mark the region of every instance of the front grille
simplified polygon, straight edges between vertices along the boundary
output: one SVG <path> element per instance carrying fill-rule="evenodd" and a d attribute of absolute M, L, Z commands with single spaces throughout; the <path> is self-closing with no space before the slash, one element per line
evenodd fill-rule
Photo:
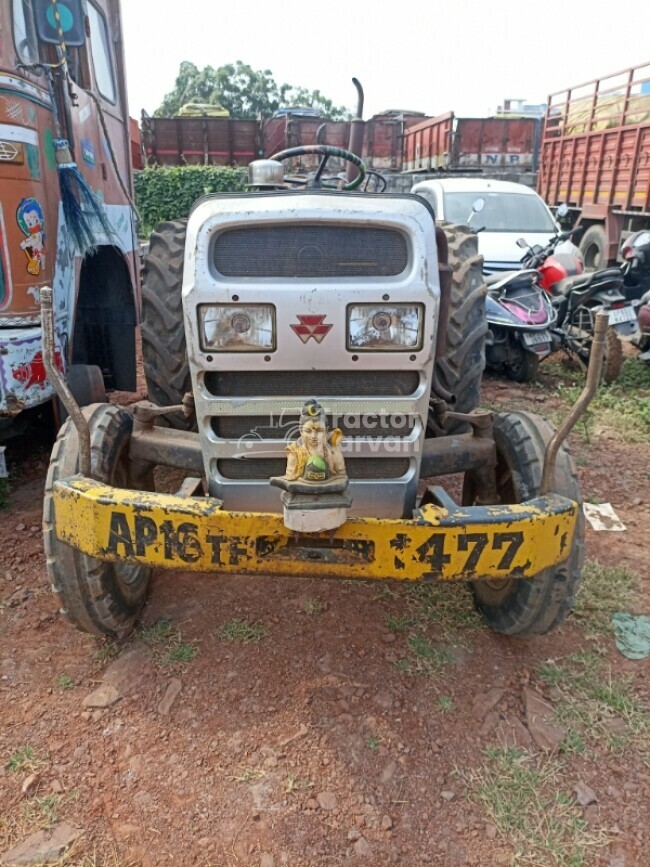
<path fill-rule="evenodd" d="M 287 436 L 295 439 L 298 434 L 299 415 L 283 415 L 272 419 L 267 416 L 220 416 L 211 418 L 211 426 L 215 435 L 224 440 L 237 440 L 241 437 L 284 440 Z M 369 437 L 373 438 L 390 436 L 405 437 L 411 434 L 415 425 L 414 418 L 405 415 L 393 416 L 385 416 L 370 418 L 363 414 L 349 414 L 331 420 L 332 425 L 339 428 L 345 437 Z"/>
<path fill-rule="evenodd" d="M 218 234 L 213 247 L 213 260 L 216 271 L 227 277 L 282 278 L 306 278 L 396 276 L 405 272 L 408 262 L 408 247 L 406 239 L 400 232 L 391 229 L 346 225 L 297 225 L 255 226 L 228 230 Z"/>
<path fill-rule="evenodd" d="M 273 476 L 282 476 L 286 470 L 286 458 L 276 459 L 221 459 L 217 461 L 217 470 L 222 477 L 231 480 L 267 480 Z M 354 480 L 391 479 L 401 478 L 409 471 L 410 463 L 408 458 L 356 458 L 346 460 L 346 468 L 349 478 Z"/>
<path fill-rule="evenodd" d="M 307 371 L 299 370 L 274 372 L 222 372 L 210 371 L 205 373 L 205 387 L 212 396 L 220 398 L 261 397 L 302 397 L 306 399 L 313 397 L 399 397 L 415 394 L 421 380 L 417 371 Z"/>

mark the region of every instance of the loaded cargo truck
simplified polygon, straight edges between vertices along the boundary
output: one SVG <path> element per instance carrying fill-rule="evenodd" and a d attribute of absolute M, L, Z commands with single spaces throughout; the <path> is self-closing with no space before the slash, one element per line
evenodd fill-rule
<path fill-rule="evenodd" d="M 599 269 L 617 260 L 622 241 L 634 232 L 650 227 L 650 62 L 550 95 L 545 119 L 537 190 L 551 207 L 568 204 L 573 221 L 585 227 L 580 243 L 586 269 Z"/>

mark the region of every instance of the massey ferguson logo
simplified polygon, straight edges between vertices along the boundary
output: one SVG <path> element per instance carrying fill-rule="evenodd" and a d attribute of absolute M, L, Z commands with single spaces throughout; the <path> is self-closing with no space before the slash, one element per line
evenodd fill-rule
<path fill-rule="evenodd" d="M 313 337 L 317 343 L 321 343 L 333 326 L 330 324 L 324 324 L 325 315 L 298 315 L 300 325 L 292 324 L 290 326 L 299 337 L 303 343 L 307 343 L 308 340 Z"/>

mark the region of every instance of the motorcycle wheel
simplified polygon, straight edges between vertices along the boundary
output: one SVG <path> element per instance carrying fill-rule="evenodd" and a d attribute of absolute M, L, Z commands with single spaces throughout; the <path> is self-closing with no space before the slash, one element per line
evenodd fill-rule
<path fill-rule="evenodd" d="M 520 383 L 531 382 L 536 380 L 539 366 L 539 356 L 534 352 L 529 351 L 525 349 L 519 344 L 515 344 L 509 351 L 508 360 L 504 365 L 505 372 L 508 379 Z"/>

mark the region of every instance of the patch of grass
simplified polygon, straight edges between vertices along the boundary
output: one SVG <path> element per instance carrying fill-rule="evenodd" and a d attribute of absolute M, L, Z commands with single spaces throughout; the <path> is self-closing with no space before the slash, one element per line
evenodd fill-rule
<path fill-rule="evenodd" d="M 567 749 L 581 750 L 581 744 L 601 741 L 612 750 L 624 750 L 635 746 L 650 759 L 650 709 L 634 692 L 634 679 L 630 677 L 615 678 L 609 665 L 595 652 L 583 652 L 570 655 L 559 661 L 549 661 L 538 669 L 538 674 L 543 681 L 556 687 L 561 693 L 556 705 L 557 718 L 572 734 Z"/>
<path fill-rule="evenodd" d="M 454 709 L 454 701 L 450 696 L 442 695 L 437 698 L 436 703 L 437 708 L 443 713 L 451 713 Z"/>
<path fill-rule="evenodd" d="M 265 776 L 265 771 L 261 769 L 250 768 L 248 767 L 244 767 L 236 774 L 227 776 L 227 779 L 231 781 L 248 783 L 253 782 L 262 778 Z"/>
<path fill-rule="evenodd" d="M 591 829 L 582 817 L 582 810 L 569 793 L 563 791 L 562 764 L 557 760 L 540 758 L 509 748 L 489 748 L 484 751 L 484 762 L 478 769 L 458 772 L 467 787 L 469 800 L 482 806 L 484 812 L 497 829 L 499 836 L 511 845 L 516 853 L 512 863 L 535 865 L 539 867 L 586 867 L 593 862 L 593 852 L 609 843 L 605 832 Z"/>
<path fill-rule="evenodd" d="M 627 389 L 634 388 L 650 391 L 650 365 L 640 362 L 635 358 L 625 358 L 623 362 L 621 373 L 615 384 L 617 388 Z"/>
<path fill-rule="evenodd" d="M 374 737 L 368 737 L 365 742 L 366 746 L 369 750 L 374 751 L 379 747 L 380 742 L 378 738 Z"/>
<path fill-rule="evenodd" d="M 584 437 L 588 440 L 600 430 L 607 429 L 617 433 L 628 443 L 643 443 L 650 442 L 650 395 L 640 394 L 638 390 L 630 389 L 618 381 L 609 386 L 601 386 L 581 421 L 578 429 L 582 429 Z M 560 383 L 558 387 L 558 396 L 569 406 L 574 404 L 582 390 L 582 384 L 567 386 Z"/>
<path fill-rule="evenodd" d="M 313 787 L 313 784 L 306 778 L 299 777 L 295 774 L 292 773 L 288 775 L 285 790 L 286 794 L 293 794 L 297 792 L 304 791 Z"/>
<path fill-rule="evenodd" d="M 312 615 L 320 613 L 325 609 L 325 605 L 317 599 L 309 597 L 305 602 L 303 607 L 303 611 L 308 615 Z"/>
<path fill-rule="evenodd" d="M 440 674 L 449 662 L 449 655 L 447 649 L 433 646 L 423 634 L 419 633 L 411 634 L 407 641 L 409 656 L 397 661 L 395 666 L 400 670 L 411 675 L 419 675 L 432 676 Z"/>
<path fill-rule="evenodd" d="M 163 658 L 163 664 L 170 666 L 184 665 L 192 661 L 198 655 L 198 650 L 194 644 L 179 640 L 170 646 Z"/>
<path fill-rule="evenodd" d="M 33 748 L 29 746 L 25 746 L 11 753 L 9 760 L 5 766 L 5 770 L 18 773 L 33 773 L 43 764 L 38 758 Z"/>
<path fill-rule="evenodd" d="M 236 619 L 226 622 L 217 633 L 218 637 L 222 640 L 230 642 L 251 643 L 260 641 L 267 635 L 267 628 L 260 624 L 252 624 L 244 619 Z"/>
<path fill-rule="evenodd" d="M 75 683 L 69 675 L 65 674 L 61 674 L 56 678 L 55 682 L 56 686 L 62 690 L 67 690 L 75 688 Z"/>
<path fill-rule="evenodd" d="M 162 620 L 150 626 L 141 628 L 138 632 L 138 636 L 140 640 L 149 646 L 154 646 L 160 644 L 171 642 L 174 638 L 175 632 L 171 622 L 166 620 Z"/>
<path fill-rule="evenodd" d="M 103 664 L 116 658 L 119 654 L 120 649 L 117 643 L 109 641 L 103 641 L 101 645 L 92 655 L 93 660 L 100 664 Z"/>
<path fill-rule="evenodd" d="M 388 630 L 394 633 L 403 633 L 413 626 L 413 619 L 408 615 L 391 615 L 387 614 L 385 617 L 385 624 Z"/>
<path fill-rule="evenodd" d="M 23 810 L 26 821 L 31 825 L 37 826 L 40 828 L 51 827 L 54 823 L 58 821 L 58 808 L 61 800 L 60 796 L 56 794 L 34 798 L 23 805 Z"/>
<path fill-rule="evenodd" d="M 439 583 L 417 583 L 407 587 L 407 603 L 412 612 L 413 618 L 421 624 L 432 623 L 436 624 L 437 632 L 445 636 L 465 635 L 469 632 L 485 628 L 485 624 L 475 608 L 471 591 L 463 582 L 441 582 Z"/>
<path fill-rule="evenodd" d="M 602 565 L 596 561 L 586 561 L 583 570 L 582 581 L 577 594 L 573 614 L 584 622 L 588 636 L 613 633 L 613 627 L 611 623 L 611 614 L 617 611 L 627 610 L 634 601 L 639 588 L 639 576 L 623 567 Z"/>

